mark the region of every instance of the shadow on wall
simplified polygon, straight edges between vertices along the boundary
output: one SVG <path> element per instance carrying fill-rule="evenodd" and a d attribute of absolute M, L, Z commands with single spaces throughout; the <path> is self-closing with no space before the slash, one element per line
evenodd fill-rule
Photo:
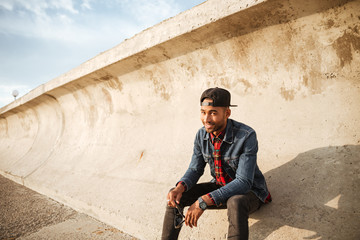
<path fill-rule="evenodd" d="M 343 146 L 329 147 L 316 149 L 300 154 L 293 160 L 265 174 L 271 192 L 273 196 L 273 202 L 269 205 L 265 206 L 250 216 L 258 221 L 250 227 L 250 235 L 251 239 L 265 239 L 269 236 L 274 239 L 360 239 L 360 145 L 347 145 Z M 275 230 L 288 227 L 287 226 L 298 229 L 302 229 L 301 235 L 297 230 L 292 229 L 290 235 L 285 236 L 281 234 L 277 237 Z M 310 232 L 304 234 L 304 229 Z"/>

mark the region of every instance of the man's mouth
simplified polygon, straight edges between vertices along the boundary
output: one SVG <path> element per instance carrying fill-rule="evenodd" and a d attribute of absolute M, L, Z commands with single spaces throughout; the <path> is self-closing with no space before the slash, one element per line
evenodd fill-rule
<path fill-rule="evenodd" d="M 206 123 L 205 126 L 207 128 L 211 128 L 215 125 L 214 124 L 210 124 Z"/>

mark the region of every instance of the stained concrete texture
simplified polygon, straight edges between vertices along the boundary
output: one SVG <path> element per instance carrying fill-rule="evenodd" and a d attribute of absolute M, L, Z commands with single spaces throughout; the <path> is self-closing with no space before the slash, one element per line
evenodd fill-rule
<path fill-rule="evenodd" d="M 8 240 L 13 239 L 31 240 L 48 239 L 85 239 L 136 240 L 136 238 L 126 234 L 119 230 L 96 220 L 84 214 L 79 213 L 74 210 L 47 197 L 37 193 L 0 175 L 0 239 Z"/>
<path fill-rule="evenodd" d="M 272 203 L 251 215 L 250 239 L 255 240 L 263 239 L 272 240 L 303 239 L 324 239 L 351 240 L 360 239 L 360 202 L 353 199 L 360 199 L 360 145 L 345 145 L 343 146 L 332 146 L 313 149 L 300 154 L 286 164 L 265 173 L 273 198 Z"/>

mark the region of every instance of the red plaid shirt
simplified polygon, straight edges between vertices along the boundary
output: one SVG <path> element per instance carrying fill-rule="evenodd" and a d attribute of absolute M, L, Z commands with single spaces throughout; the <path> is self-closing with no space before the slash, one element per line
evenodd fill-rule
<path fill-rule="evenodd" d="M 219 185 L 224 186 L 228 183 L 232 181 L 232 180 L 223 170 L 221 160 L 221 156 L 220 147 L 224 137 L 224 131 L 217 136 L 216 136 L 212 133 L 210 133 L 212 144 L 213 142 L 214 148 L 213 156 L 214 158 L 214 164 L 216 179 L 216 183 Z"/>
<path fill-rule="evenodd" d="M 231 179 L 223 170 L 221 160 L 221 155 L 220 148 L 225 132 L 223 131 L 217 136 L 213 135 L 215 134 L 210 133 L 212 144 L 213 142 L 214 148 L 214 154 L 213 152 L 214 158 L 214 163 L 216 179 L 216 183 L 219 185 L 224 186 L 228 183 L 232 181 L 232 177 Z M 268 203 L 272 201 L 272 198 L 269 191 L 269 193 L 266 199 L 265 198 L 265 203 Z M 211 198 L 214 204 L 215 203 L 210 193 L 206 194 Z"/>

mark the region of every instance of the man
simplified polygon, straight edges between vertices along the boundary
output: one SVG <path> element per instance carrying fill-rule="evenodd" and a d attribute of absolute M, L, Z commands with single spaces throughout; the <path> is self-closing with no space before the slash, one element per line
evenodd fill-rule
<path fill-rule="evenodd" d="M 185 174 L 167 196 L 168 205 L 166 209 L 163 226 L 162 239 L 177 239 L 183 222 L 190 227 L 196 227 L 200 217 L 207 208 L 227 208 L 229 225 L 228 230 L 228 239 L 248 239 L 248 220 L 249 214 L 257 210 L 263 204 L 271 201 L 271 196 L 267 188 L 265 179 L 257 165 L 257 156 L 258 146 L 255 130 L 244 124 L 228 118 L 231 114 L 230 106 L 230 94 L 227 90 L 220 88 L 211 88 L 204 91 L 200 99 L 201 111 L 200 118 L 204 126 L 196 134 L 192 158 L 188 169 Z M 214 179 L 210 182 L 197 184 L 204 171 L 206 164 L 210 166 L 211 174 Z M 184 206 L 190 206 L 185 216 L 182 214 Z"/>

